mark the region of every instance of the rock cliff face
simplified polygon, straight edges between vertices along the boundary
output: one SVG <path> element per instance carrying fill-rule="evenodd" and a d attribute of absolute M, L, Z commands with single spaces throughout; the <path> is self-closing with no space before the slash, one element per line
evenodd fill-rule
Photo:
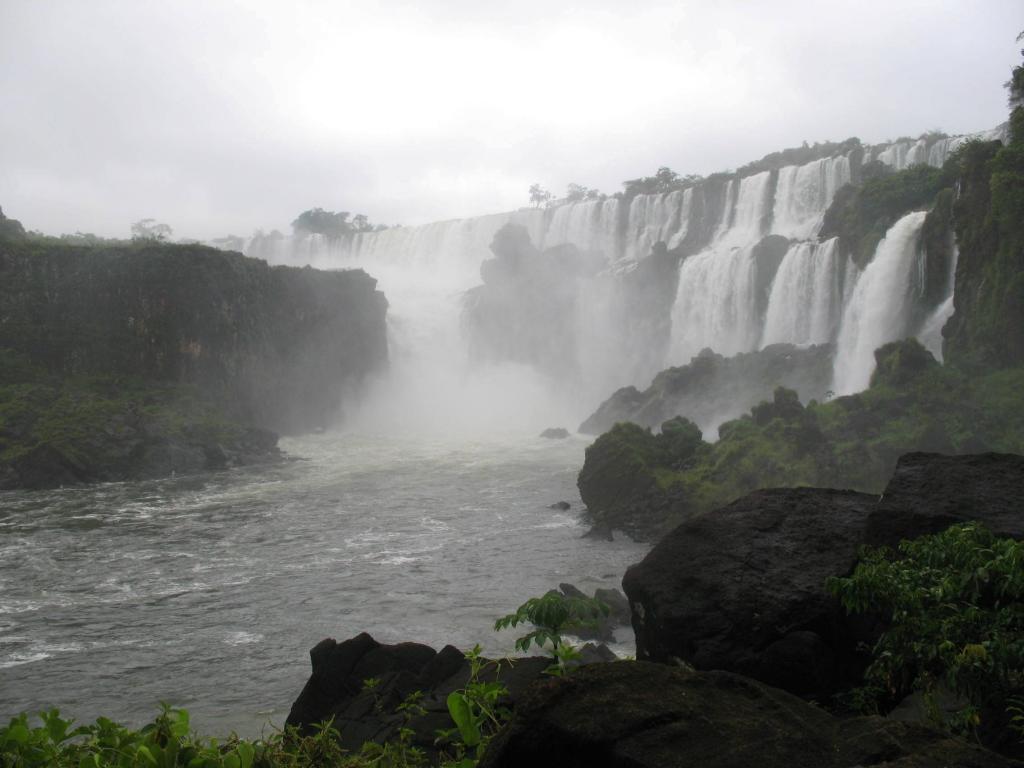
<path fill-rule="evenodd" d="M 535 246 L 526 227 L 510 222 L 497 231 L 490 246 L 493 257 L 480 264 L 482 284 L 465 293 L 462 318 L 472 357 L 483 361 L 525 363 L 558 379 L 594 385 L 587 377 L 603 371 L 602 366 L 641 371 L 655 370 L 665 353 L 670 333 L 669 314 L 675 294 L 678 257 L 669 255 L 663 243 L 632 271 L 613 275 L 600 253 L 565 243 L 542 250 Z"/>
<path fill-rule="evenodd" d="M 268 266 L 263 262 L 203 247 L 151 244 L 105 247 L 79 247 L 29 240 L 0 242 L 0 488 L 42 488 L 74 483 L 156 477 L 252 463 L 277 456 L 275 431 L 300 433 L 335 421 L 366 376 L 386 365 L 385 302 L 373 279 L 361 271 L 331 272 Z"/>
<path fill-rule="evenodd" d="M 1011 118 L 1010 144 L 1004 148 L 997 142 L 978 143 L 965 147 L 957 198 L 953 206 L 953 222 L 960 254 L 955 276 L 954 313 L 943 332 L 948 358 L 952 361 L 994 366 L 1017 365 L 1024 361 L 1024 196 L 1020 191 L 1024 184 L 1024 108 L 1018 107 Z"/>
<path fill-rule="evenodd" d="M 24 354 L 30 361 L 61 377 L 98 375 L 131 377 L 156 382 L 192 385 L 239 420 L 280 432 L 301 432 L 329 423 L 340 415 L 345 393 L 357 387 L 365 376 L 386 365 L 385 298 L 375 288 L 376 281 L 362 271 L 334 272 L 267 266 L 264 262 L 199 246 L 144 245 L 107 248 L 79 248 L 56 245 L 2 243 L 0 247 L 0 346 Z"/>

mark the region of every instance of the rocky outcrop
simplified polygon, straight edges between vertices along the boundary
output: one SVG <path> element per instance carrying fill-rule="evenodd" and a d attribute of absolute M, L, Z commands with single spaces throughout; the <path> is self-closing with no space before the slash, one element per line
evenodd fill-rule
<path fill-rule="evenodd" d="M 869 765 L 908 768 L 1008 768 L 1021 764 L 924 727 L 872 717 L 840 719 L 785 692 L 727 672 L 694 672 L 639 661 L 589 666 L 563 678 L 544 681 L 531 687 L 518 703 L 512 722 L 493 739 L 479 768 L 664 768 L 668 766 L 791 768 L 846 768 Z"/>
<path fill-rule="evenodd" d="M 277 458 L 276 431 L 299 432 L 322 427 L 340 417 L 347 397 L 355 394 L 364 378 L 386 364 L 385 303 L 372 278 L 362 272 L 330 272 L 268 266 L 263 262 L 199 246 L 148 244 L 82 247 L 48 240 L 0 241 L 0 488 L 43 488 L 83 482 L 139 479 L 216 469 Z"/>
<path fill-rule="evenodd" d="M 339 418 L 346 394 L 356 390 L 363 378 L 386 365 L 385 300 L 373 279 L 362 271 L 332 272 L 269 266 L 261 261 L 205 247 L 150 244 L 90 248 L 29 241 L 0 243 L 0 347 L 24 354 L 31 362 L 64 379 L 99 375 L 192 386 L 238 421 L 280 432 L 304 432 Z"/>
<path fill-rule="evenodd" d="M 937 533 L 956 523 L 980 520 L 997 536 L 1024 539 L 1024 455 L 990 453 L 956 456 L 913 452 L 900 458 L 895 471 L 884 492 L 868 518 L 865 537 L 868 544 L 894 546 L 901 540 Z"/>
<path fill-rule="evenodd" d="M 755 492 L 719 510 L 697 517 L 673 530 L 640 563 L 629 568 L 622 583 L 632 606 L 638 658 L 663 662 L 684 661 L 700 669 L 726 669 L 740 672 L 801 694 L 821 695 L 840 688 L 858 672 L 847 665 L 858 638 L 848 636 L 840 607 L 823 589 L 828 576 L 848 574 L 856 563 L 868 516 L 877 498 L 850 491 L 818 489 L 776 489 Z"/>
<path fill-rule="evenodd" d="M 576 313 L 580 281 L 593 277 L 602 267 L 600 259 L 584 253 L 572 245 L 562 245 L 542 252 L 534 246 L 525 227 L 509 223 L 497 232 L 491 245 L 494 257 L 481 263 L 482 285 L 467 292 L 464 300 L 463 325 L 468 335 L 471 355 L 478 360 L 529 364 L 554 376 L 572 375 L 577 353 L 577 342 L 574 319 Z"/>
<path fill-rule="evenodd" d="M 598 588 L 589 596 L 571 583 L 560 583 L 559 592 L 567 598 L 591 598 L 604 604 L 608 609 L 607 615 L 599 617 L 595 622 L 586 624 L 567 624 L 564 633 L 586 640 L 595 640 L 610 642 L 615 641 L 615 628 L 629 626 L 631 619 L 630 603 L 619 590 Z"/>
<path fill-rule="evenodd" d="M 470 677 L 470 667 L 463 653 L 450 645 L 439 651 L 418 643 L 379 644 L 369 634 L 363 633 L 342 643 L 326 638 L 311 650 L 312 674 L 291 708 L 286 723 L 308 733 L 319 723 L 332 719 L 344 748 L 357 752 L 365 741 L 383 743 L 397 738 L 399 728 L 408 727 L 413 731 L 412 744 L 431 754 L 436 754 L 436 730 L 454 728 L 447 709 L 446 700 L 449 693 L 465 687 Z M 513 706 L 529 684 L 536 680 L 551 663 L 549 658 L 533 657 L 509 663 L 487 662 L 478 679 L 487 682 L 499 679 L 509 691 L 503 706 Z M 424 694 L 421 703 L 425 711 L 407 722 L 397 708 L 411 694 L 418 691 Z"/>
<path fill-rule="evenodd" d="M 640 391 L 633 387 L 626 387 L 617 391 L 580 425 L 578 431 L 585 434 L 600 434 L 612 428 L 615 423 L 628 421 L 646 427 L 657 428 L 662 422 L 675 416 L 682 416 L 697 424 L 703 431 L 714 431 L 722 421 L 739 416 L 770 395 L 779 385 L 794 390 L 806 400 L 825 397 L 831 382 L 833 349 L 830 344 L 801 348 L 787 344 L 774 344 L 755 352 L 740 354 L 727 358 L 708 350 L 703 351 L 686 365 L 667 369 L 659 373 L 646 390 Z"/>
<path fill-rule="evenodd" d="M 660 433 L 631 422 L 618 422 L 587 448 L 577 483 L 589 517 L 599 534 L 618 529 L 639 540 L 655 540 L 691 516 L 711 511 L 761 487 L 835 487 L 881 494 L 901 455 L 916 451 L 968 454 L 990 451 L 1024 453 L 1024 435 L 1017 393 L 1024 388 L 1024 368 L 971 374 L 940 364 L 914 338 L 884 345 L 875 351 L 876 367 L 868 390 L 852 395 L 802 405 L 796 392 L 779 386 L 770 399 L 751 408 L 749 413 L 718 425 L 718 441 L 705 441 L 698 426 L 679 416 L 662 423 Z"/>
<path fill-rule="evenodd" d="M 542 250 L 534 245 L 525 227 L 509 223 L 497 231 L 490 247 L 494 257 L 481 263 L 482 284 L 465 292 L 462 321 L 472 356 L 479 361 L 525 363 L 569 386 L 594 385 L 583 379 L 583 371 L 592 369 L 586 358 L 598 354 L 613 362 L 617 371 L 643 371 L 645 377 L 658 367 L 669 341 L 671 326 L 670 312 L 675 298 L 679 256 L 659 243 L 640 262 L 618 271 L 609 268 L 606 257 L 566 243 Z M 599 337 L 601 349 L 595 352 L 594 340 Z"/>
<path fill-rule="evenodd" d="M 902 458 L 883 497 L 821 488 L 759 490 L 721 509 L 695 517 L 672 531 L 638 564 L 628 569 L 622 584 L 631 604 L 638 659 L 668 662 L 678 660 L 702 669 L 723 669 L 739 672 L 798 694 L 823 699 L 857 680 L 865 660 L 857 649 L 858 641 L 871 638 L 872 628 L 859 617 L 850 618 L 824 590 L 826 578 L 850 574 L 865 543 L 894 543 L 941 530 L 956 522 L 977 519 L 1002 535 L 1024 537 L 1024 516 L 1018 503 L 1024 492 L 1024 457 L 1011 455 L 947 456 L 915 453 Z"/>

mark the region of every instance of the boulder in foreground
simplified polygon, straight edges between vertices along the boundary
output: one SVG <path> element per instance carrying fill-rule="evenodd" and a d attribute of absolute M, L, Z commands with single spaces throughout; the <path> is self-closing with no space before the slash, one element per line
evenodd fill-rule
<path fill-rule="evenodd" d="M 908 768 L 1007 768 L 1021 764 L 927 728 L 876 717 L 840 719 L 785 692 L 728 672 L 694 672 L 646 662 L 620 662 L 585 667 L 568 676 L 539 682 L 530 688 L 519 701 L 512 722 L 494 738 L 480 764 L 480 768 L 683 768 L 747 768 L 849 768 L 869 765 Z"/>

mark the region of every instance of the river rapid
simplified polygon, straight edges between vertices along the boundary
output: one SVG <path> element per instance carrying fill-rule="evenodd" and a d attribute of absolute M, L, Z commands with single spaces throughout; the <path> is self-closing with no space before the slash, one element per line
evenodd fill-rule
<path fill-rule="evenodd" d="M 418 641 L 439 648 L 448 642 L 465 649 L 478 642 L 492 655 L 511 652 L 516 632 L 494 633 L 493 619 L 566 580 L 585 590 L 618 585 L 627 566 L 641 559 L 647 548 L 625 539 L 609 542 L 585 538 L 575 481 L 588 440 L 578 437 L 559 441 L 512 433 L 476 440 L 336 433 L 281 440 L 290 459 L 282 464 L 162 480 L 40 492 L 0 492 L 0 718 L 56 706 L 82 723 L 102 715 L 137 726 L 153 717 L 161 700 L 188 708 L 200 733 L 257 735 L 281 724 L 309 674 L 308 650 L 325 636 L 343 640 L 365 630 L 381 642 Z M 623 628 L 616 651 L 631 653 L 632 632 Z M 560 499 L 573 503 L 568 513 L 547 508 Z"/>

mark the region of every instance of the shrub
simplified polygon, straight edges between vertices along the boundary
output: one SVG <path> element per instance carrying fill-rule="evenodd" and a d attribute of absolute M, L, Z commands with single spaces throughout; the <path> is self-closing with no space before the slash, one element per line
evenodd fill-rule
<path fill-rule="evenodd" d="M 872 661 L 865 674 L 865 685 L 857 693 L 867 708 L 884 709 L 914 690 L 923 692 L 926 702 L 933 702 L 942 687 L 961 696 L 964 706 L 944 724 L 957 731 L 972 730 L 989 717 L 997 728 L 1007 724 L 1014 696 L 1024 690 L 1024 543 L 997 537 L 979 523 L 955 525 L 942 533 L 902 542 L 897 553 L 888 548 L 868 548 L 850 578 L 831 578 L 826 586 L 850 612 L 882 614 L 890 623 L 875 645 Z"/>

